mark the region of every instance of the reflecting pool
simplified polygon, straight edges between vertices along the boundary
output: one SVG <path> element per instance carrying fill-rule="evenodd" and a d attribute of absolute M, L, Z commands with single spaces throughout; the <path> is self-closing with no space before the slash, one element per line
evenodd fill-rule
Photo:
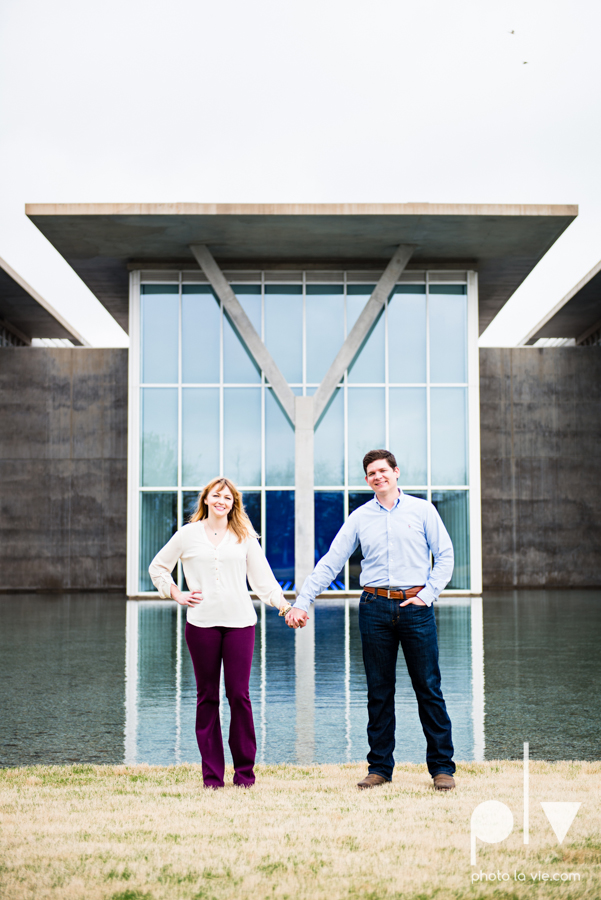
<path fill-rule="evenodd" d="M 162 765 L 199 760 L 194 734 L 195 688 L 192 666 L 184 639 L 185 611 L 166 601 L 127 601 L 116 593 L 0 597 L 0 694 L 3 709 L 0 744 L 0 764 L 145 762 Z M 444 691 L 453 726 L 457 760 L 521 757 L 523 741 L 529 740 L 532 758 L 599 758 L 601 700 L 592 687 L 598 677 L 598 647 L 601 636 L 601 591 L 486 593 L 483 599 L 440 601 L 436 608 Z M 310 626 L 300 631 L 289 630 L 276 612 L 257 603 L 258 621 L 250 689 L 258 741 L 258 761 L 273 763 L 348 762 L 366 758 L 366 692 L 355 598 L 318 601 Z M 414 696 L 401 653 L 397 671 L 397 761 L 423 762 L 426 750 Z M 222 693 L 222 727 L 227 734 L 229 709 Z"/>

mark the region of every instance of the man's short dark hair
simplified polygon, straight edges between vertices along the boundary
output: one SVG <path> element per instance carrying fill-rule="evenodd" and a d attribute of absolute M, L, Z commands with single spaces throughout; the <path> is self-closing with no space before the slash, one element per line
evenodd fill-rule
<path fill-rule="evenodd" d="M 383 449 L 375 449 L 368 452 L 363 459 L 363 466 L 365 474 L 367 474 L 367 467 L 373 462 L 379 460 L 385 460 L 390 466 L 393 469 L 397 467 L 397 462 L 394 455 L 390 451 Z"/>

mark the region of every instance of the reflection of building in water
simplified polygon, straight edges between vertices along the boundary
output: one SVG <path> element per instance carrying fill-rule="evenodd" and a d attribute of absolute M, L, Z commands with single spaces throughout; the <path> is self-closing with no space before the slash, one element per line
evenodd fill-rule
<path fill-rule="evenodd" d="M 113 765 L 123 762 L 123 736 L 125 724 L 123 658 L 137 659 L 137 655 L 125 651 L 125 609 L 122 596 L 115 593 L 80 593 L 56 594 L 23 593 L 0 598 L 0 767 L 38 765 L 63 765 L 83 762 L 99 765 Z"/>
<path fill-rule="evenodd" d="M 349 762 L 366 758 L 366 689 L 357 616 L 357 600 L 346 598 L 319 602 L 309 625 L 303 632 L 289 630 L 275 612 L 260 605 L 250 686 L 258 745 L 257 761 L 271 763 Z M 199 760 L 194 731 L 195 707 L 195 684 L 191 662 L 182 636 L 186 617 L 170 603 L 127 601 L 125 760 L 161 764 Z M 482 759 L 484 750 L 484 702 L 482 604 L 479 597 L 468 601 L 441 601 L 437 609 L 443 687 L 453 725 L 457 759 Z M 400 651 L 397 673 L 397 761 L 424 762 L 425 746 L 414 695 Z M 222 690 L 222 726 L 227 736 L 229 717 L 227 702 Z"/>
<path fill-rule="evenodd" d="M 295 694 L 296 716 L 296 762 L 301 763 L 311 763 L 316 757 L 315 703 L 316 695 L 315 647 L 315 633 L 316 615 L 311 615 L 305 627 L 295 631 Z"/>

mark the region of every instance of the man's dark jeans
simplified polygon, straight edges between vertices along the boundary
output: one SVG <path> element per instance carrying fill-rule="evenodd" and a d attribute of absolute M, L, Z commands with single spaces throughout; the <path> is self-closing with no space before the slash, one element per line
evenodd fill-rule
<path fill-rule="evenodd" d="M 433 607 L 410 604 L 401 608 L 398 601 L 362 592 L 359 608 L 359 622 L 368 691 L 368 738 L 370 749 L 367 759 L 369 771 L 391 780 L 394 766 L 395 728 L 395 708 L 394 704 L 397 654 L 400 641 L 417 700 L 419 716 L 427 743 L 426 759 L 429 772 L 433 776 L 440 773 L 454 774 L 451 724 L 442 695 L 435 616 Z"/>

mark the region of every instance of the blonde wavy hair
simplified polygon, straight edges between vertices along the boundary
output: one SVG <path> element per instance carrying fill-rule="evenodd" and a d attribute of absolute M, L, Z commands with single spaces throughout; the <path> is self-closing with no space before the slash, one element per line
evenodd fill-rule
<path fill-rule="evenodd" d="M 207 518 L 209 510 L 206 501 L 209 493 L 217 487 L 220 491 L 225 487 L 231 492 L 233 499 L 232 508 L 228 514 L 228 527 L 236 535 L 238 543 L 249 538 L 258 537 L 244 508 L 241 492 L 237 488 L 230 480 L 224 477 L 215 477 L 207 484 L 199 494 L 196 509 L 189 519 L 190 523 L 201 521 Z"/>

